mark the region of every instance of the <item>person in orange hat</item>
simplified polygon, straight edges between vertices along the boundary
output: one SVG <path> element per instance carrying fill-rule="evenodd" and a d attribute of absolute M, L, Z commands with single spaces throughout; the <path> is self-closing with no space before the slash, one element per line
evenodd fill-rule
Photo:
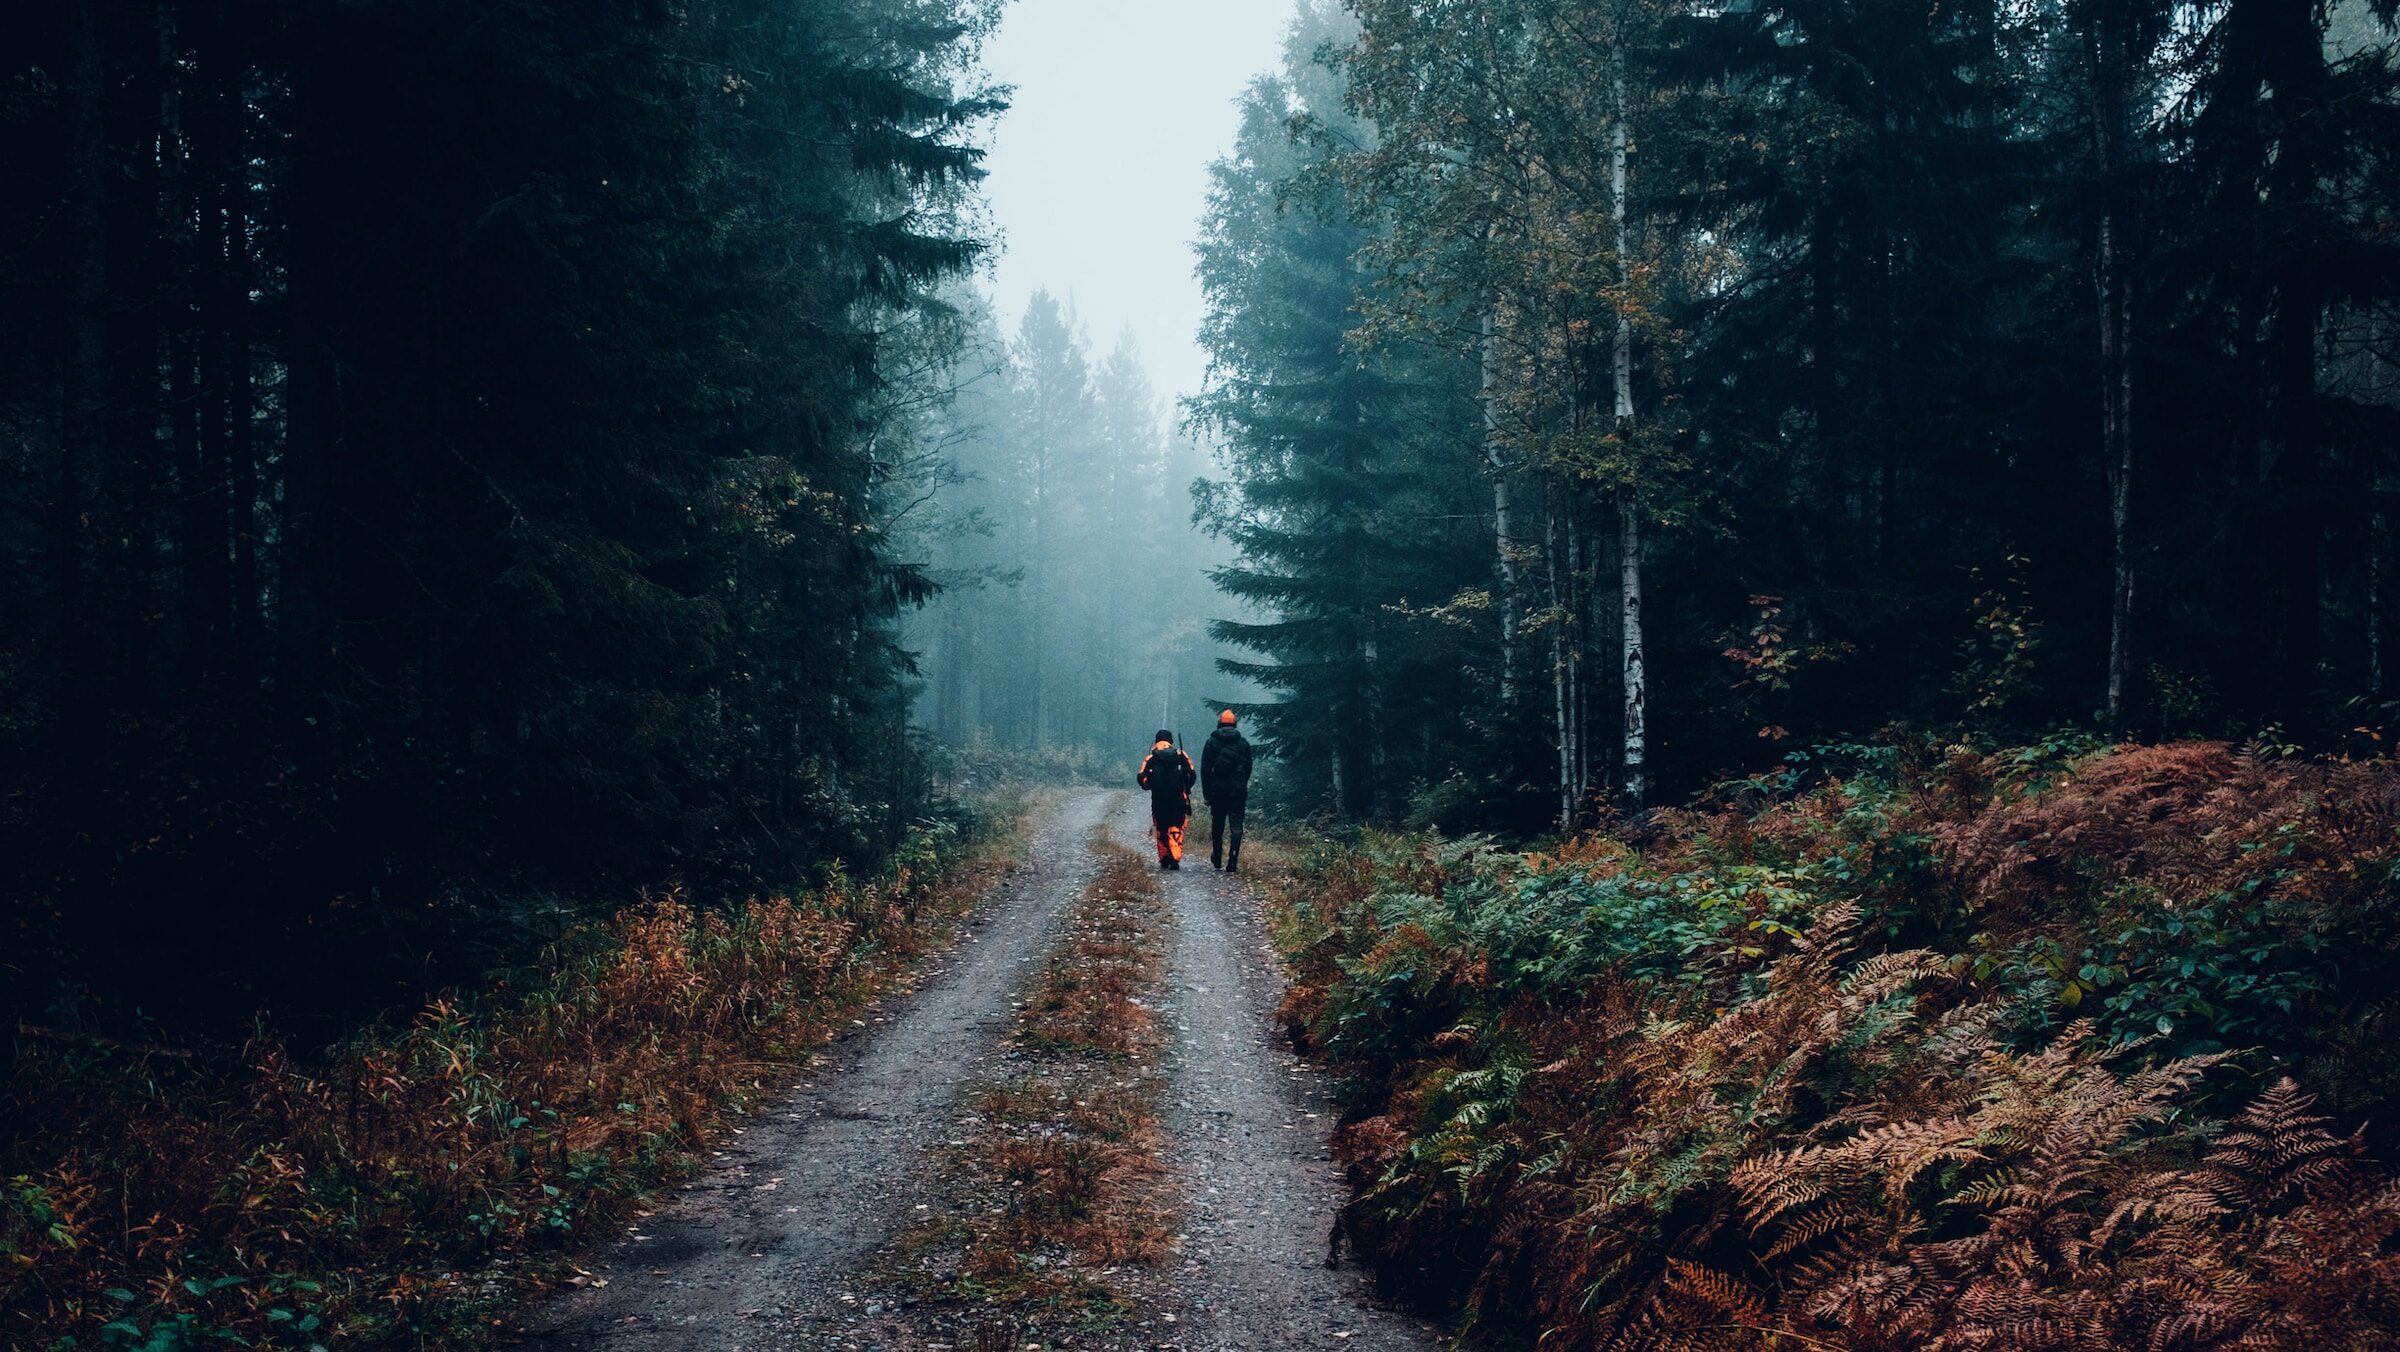
<path fill-rule="evenodd" d="M 1251 746 L 1237 729 L 1237 713 L 1229 707 L 1219 715 L 1219 725 L 1203 748 L 1200 775 L 1203 796 L 1212 811 L 1212 865 L 1228 871 L 1237 871 L 1242 842 L 1247 794 L 1253 766 Z M 1230 850 L 1227 837 L 1230 826 Z"/>
<path fill-rule="evenodd" d="M 1151 793 L 1153 821 L 1161 870 L 1179 870 L 1184 846 L 1185 827 L 1190 813 L 1189 791 L 1197 776 L 1189 756 L 1174 744 L 1173 733 L 1161 728 L 1156 735 L 1153 748 L 1137 772 L 1137 782 Z"/>

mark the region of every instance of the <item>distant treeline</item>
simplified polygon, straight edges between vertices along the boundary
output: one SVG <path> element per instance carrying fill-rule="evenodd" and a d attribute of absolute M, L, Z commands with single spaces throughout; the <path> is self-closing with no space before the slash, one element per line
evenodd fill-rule
<path fill-rule="evenodd" d="M 997 106 L 973 65 L 987 7 L 964 0 L 548 4 L 525 0 L 388 0 L 292 5 L 261 0 L 72 1 L 4 7 L 0 123 L 15 208 L 0 226 L 0 846 L 10 1000 L 51 1000 L 50 960 L 144 1009 L 371 1011 L 470 960 L 518 954 L 557 923 L 490 899 L 555 891 L 617 903 L 670 876 L 735 893 L 889 849 L 924 805 L 927 785 L 906 737 L 895 615 L 931 588 L 890 527 L 933 470 L 916 422 L 938 393 L 956 316 L 928 299 L 980 254 L 970 226 L 975 129 Z"/>
<path fill-rule="evenodd" d="M 1202 252 L 1216 376 L 1196 411 L 1231 442 L 1236 483 L 1211 509 L 1246 561 L 1223 578 L 1272 620 L 1224 625 L 1287 700 L 1261 715 L 1271 741 L 1344 810 L 1527 828 L 1682 792 L 1800 745 L 1911 723 L 2001 735 L 2072 721 L 2155 735 L 2282 735 L 2318 747 L 2387 724 L 2393 677 L 2394 504 L 2400 499 L 2400 101 L 2390 3 L 2379 0 L 1967 0 L 1499 0 L 1471 5 L 1310 0 L 1281 74 L 1254 87 L 1239 148 L 1221 163 Z"/>
<path fill-rule="evenodd" d="M 1205 618 L 1226 608 L 1206 574 L 1226 553 L 1193 527 L 1191 488 L 1210 468 L 1192 440 L 1167 435 L 1163 409 L 1128 333 L 1097 361 L 1071 303 L 1037 291 L 1008 340 L 979 301 L 960 305 L 969 319 L 955 392 L 927 422 L 950 479 L 926 507 L 931 575 L 942 590 L 905 632 L 923 667 L 916 718 L 949 744 L 970 747 L 982 740 L 1026 778 L 1043 778 L 1045 758 L 1127 784 L 1156 727 L 1202 733 L 1219 703 L 1253 692 L 1213 668 L 1221 647 L 1206 633 Z"/>

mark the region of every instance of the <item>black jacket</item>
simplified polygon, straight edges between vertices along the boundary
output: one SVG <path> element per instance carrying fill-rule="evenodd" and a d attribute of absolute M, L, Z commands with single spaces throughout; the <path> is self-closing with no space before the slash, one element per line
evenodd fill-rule
<path fill-rule="evenodd" d="M 1234 726 L 1219 726 L 1204 745 L 1200 768 L 1200 779 L 1204 799 L 1212 804 L 1238 805 L 1245 801 L 1253 767 L 1251 746 Z"/>

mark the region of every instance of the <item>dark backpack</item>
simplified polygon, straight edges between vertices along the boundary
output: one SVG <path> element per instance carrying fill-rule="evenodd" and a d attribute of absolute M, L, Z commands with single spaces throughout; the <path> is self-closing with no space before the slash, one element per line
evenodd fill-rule
<path fill-rule="evenodd" d="M 1252 768 L 1250 747 L 1237 731 L 1221 727 L 1205 744 L 1201 760 L 1201 777 L 1203 790 L 1211 802 L 1238 803 L 1245 799 Z"/>
<path fill-rule="evenodd" d="M 1179 798 L 1191 785 L 1191 774 L 1188 759 L 1179 748 L 1171 747 L 1152 751 L 1144 767 L 1144 774 L 1153 798 Z"/>

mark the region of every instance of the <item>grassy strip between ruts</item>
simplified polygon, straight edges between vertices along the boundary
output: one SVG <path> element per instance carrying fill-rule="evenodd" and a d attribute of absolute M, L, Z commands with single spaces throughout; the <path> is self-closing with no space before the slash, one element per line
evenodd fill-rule
<path fill-rule="evenodd" d="M 0 1342 L 11 1348 L 139 1348 L 460 1345 L 481 1341 L 493 1310 L 559 1270 L 562 1253 L 624 1219 L 646 1192 L 694 1170 L 703 1145 L 866 1002 L 901 983 L 1020 850 L 1028 817 L 979 833 L 921 830 L 883 877 L 713 912 L 670 897 L 632 908 L 577 939 L 539 987 L 504 999 L 432 1001 L 408 1028 L 365 1034 L 318 1062 L 303 1065 L 263 1036 L 233 1056 L 175 1055 L 96 1041 L 21 1040 L 4 1092 L 8 1127 L 0 1186 Z"/>
<path fill-rule="evenodd" d="M 1161 1055 L 1165 1039 L 1157 1010 L 1166 923 L 1156 883 L 1136 854 L 1101 837 L 1095 843 L 1103 868 L 1070 911 L 1038 984 L 1022 1005 L 1006 1059 L 1014 1073 L 965 1101 L 958 1132 L 940 1154 L 940 1194 L 949 1210 L 899 1238 L 880 1266 L 879 1276 L 895 1297 L 877 1308 L 878 1325 L 848 1339 L 932 1348 L 1106 1347 L 1124 1338 L 1149 1347 L 1171 1314 L 1143 1311 L 1142 1276 L 1174 1252 L 1177 1201 L 1164 1159 Z"/>

